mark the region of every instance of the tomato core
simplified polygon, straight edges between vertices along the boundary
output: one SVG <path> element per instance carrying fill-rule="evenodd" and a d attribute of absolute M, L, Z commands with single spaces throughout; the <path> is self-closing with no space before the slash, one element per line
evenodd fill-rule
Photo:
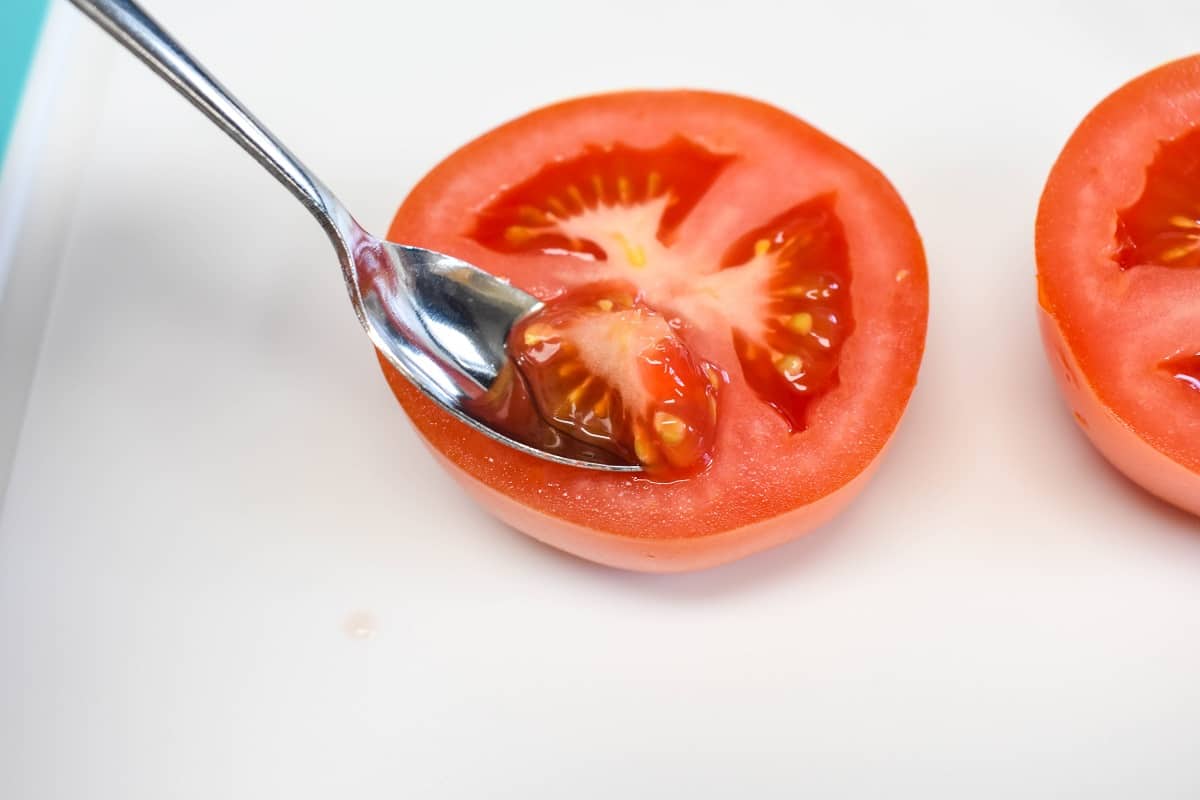
<path fill-rule="evenodd" d="M 589 144 L 573 155 L 557 159 L 517 185 L 505 188 L 476 213 L 469 235 L 481 245 L 500 253 L 550 256 L 580 261 L 582 292 L 549 304 L 537 321 L 522 325 L 509 346 L 546 421 L 569 436 L 635 459 L 654 475 L 673 477 L 699 469 L 711 460 L 713 386 L 707 376 L 732 368 L 704 350 L 696 331 L 722 331 L 752 392 L 785 419 L 793 432 L 806 429 L 808 404 L 836 385 L 840 346 L 852 331 L 847 243 L 830 194 L 815 196 L 718 245 L 680 239 L 679 227 L 733 157 L 678 136 L 655 149 L 638 149 L 621 143 Z M 670 348 L 672 356 L 622 347 L 617 331 Z M 645 411 L 673 402 L 697 413 L 696 418 L 671 411 Z M 646 372 L 649 363 L 657 363 L 672 379 Z M 555 371 L 570 367 L 568 377 Z"/>

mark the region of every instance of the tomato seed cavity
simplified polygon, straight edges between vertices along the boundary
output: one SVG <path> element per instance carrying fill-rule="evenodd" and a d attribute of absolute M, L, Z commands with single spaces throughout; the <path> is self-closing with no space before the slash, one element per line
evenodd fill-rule
<path fill-rule="evenodd" d="M 1169 375 L 1192 389 L 1200 391 L 1200 352 L 1197 353 L 1179 356 L 1166 360 L 1160 365 Z"/>
<path fill-rule="evenodd" d="M 1180 137 L 1161 143 L 1153 163 L 1147 168 L 1144 192 L 1135 204 L 1118 214 L 1115 259 L 1122 269 L 1145 265 L 1172 267 L 1200 267 L 1200 127 Z"/>

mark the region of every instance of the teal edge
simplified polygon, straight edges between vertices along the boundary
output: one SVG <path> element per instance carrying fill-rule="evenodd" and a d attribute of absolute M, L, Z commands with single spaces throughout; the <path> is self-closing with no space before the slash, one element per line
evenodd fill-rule
<path fill-rule="evenodd" d="M 3 159 L 37 41 L 47 10 L 48 0 L 0 0 L 0 164 Z"/>

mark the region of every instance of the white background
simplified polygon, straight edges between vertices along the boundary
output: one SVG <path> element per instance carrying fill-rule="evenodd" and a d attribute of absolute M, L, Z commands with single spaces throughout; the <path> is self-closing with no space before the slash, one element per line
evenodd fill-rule
<path fill-rule="evenodd" d="M 411 184 L 454 148 L 511 116 L 567 96 L 627 86 L 698 86 L 751 94 L 797 113 L 862 153 L 889 175 L 910 205 L 929 251 L 932 317 L 921 383 L 879 476 L 847 513 L 807 539 L 707 573 L 662 577 L 621 573 L 563 556 L 501 526 L 468 502 L 421 448 L 385 386 L 347 303 L 331 250 L 299 204 L 144 68 L 79 20 L 65 69 L 57 108 L 95 106 L 92 122 L 70 139 L 86 153 L 44 268 L 60 267 L 0 522 L 0 798 L 57 798 L 875 798 L 1193 798 L 1200 795 L 1200 523 L 1131 487 L 1092 452 L 1057 398 L 1035 329 L 1032 227 L 1039 190 L 1058 149 L 1089 107 L 1129 77 L 1199 47 L 1200 7 L 1195 2 L 939 4 L 623 2 L 194 2 L 154 0 L 152 10 L 339 192 L 364 223 L 380 233 Z M 74 13 L 62 4 L 52 28 L 69 34 Z"/>

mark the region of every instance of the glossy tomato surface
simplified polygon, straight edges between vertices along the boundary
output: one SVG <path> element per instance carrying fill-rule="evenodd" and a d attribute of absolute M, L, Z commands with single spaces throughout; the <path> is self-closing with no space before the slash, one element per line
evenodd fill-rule
<path fill-rule="evenodd" d="M 432 450 L 473 495 L 504 521 L 545 542 L 597 562 L 646 571 L 677 571 L 715 565 L 796 537 L 831 517 L 860 489 L 896 428 L 916 380 L 927 325 L 927 273 L 920 239 L 900 197 L 879 171 L 845 147 L 786 112 L 749 99 L 697 91 L 647 91 L 595 96 L 553 105 L 508 123 L 461 148 L 427 175 L 399 208 L 388 237 L 447 252 L 501 276 L 550 303 L 547 318 L 517 330 L 514 343 L 542 415 L 578 435 L 591 437 L 647 465 L 646 475 L 632 476 L 569 468 L 511 451 L 452 419 L 384 364 L 390 387 Z"/>
<path fill-rule="evenodd" d="M 1112 463 L 1150 491 L 1183 508 L 1200 515 L 1200 55 L 1164 65 L 1128 83 L 1097 105 L 1071 136 L 1051 172 L 1041 200 L 1035 229 L 1042 331 L 1048 355 L 1079 425 Z"/>

